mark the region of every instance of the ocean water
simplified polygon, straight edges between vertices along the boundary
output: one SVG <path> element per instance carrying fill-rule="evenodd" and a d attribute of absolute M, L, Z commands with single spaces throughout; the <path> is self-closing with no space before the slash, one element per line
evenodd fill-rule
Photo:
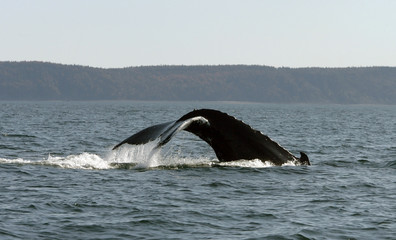
<path fill-rule="evenodd" d="M 378 239 L 396 239 L 396 106 L 368 105 L 288 105 L 222 102 L 0 102 L 0 239 Z M 306 152 L 311 160 L 312 166 L 272 166 L 257 160 L 244 160 L 223 164 L 218 163 L 213 150 L 204 142 L 186 132 L 181 132 L 161 150 L 152 154 L 153 142 L 140 146 L 125 146 L 115 151 L 111 150 L 114 145 L 138 131 L 148 126 L 177 119 L 189 111 L 199 108 L 212 108 L 227 112 L 267 135 L 297 156 L 300 150 Z"/>

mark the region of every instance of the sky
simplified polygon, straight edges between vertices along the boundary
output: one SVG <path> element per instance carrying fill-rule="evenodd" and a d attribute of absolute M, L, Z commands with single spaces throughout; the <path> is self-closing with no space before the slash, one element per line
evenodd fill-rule
<path fill-rule="evenodd" d="M 351 67 L 374 66 L 396 66 L 396 0 L 252 0 L 124 0 L 0 0 L 0 61 L 39 61 L 107 68 L 119 68 L 132 66 L 175 65 L 218 65 L 233 64 L 262 65 L 280 67 Z"/>

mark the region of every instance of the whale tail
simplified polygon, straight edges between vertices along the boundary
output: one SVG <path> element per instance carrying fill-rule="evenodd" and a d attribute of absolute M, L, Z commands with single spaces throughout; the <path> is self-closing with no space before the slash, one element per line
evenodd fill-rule
<path fill-rule="evenodd" d="M 269 161 L 276 165 L 280 166 L 289 161 L 293 161 L 297 160 L 300 165 L 310 165 L 308 157 L 305 153 L 301 152 L 301 157 L 297 158 L 270 138 L 241 121 L 225 113 L 216 110 L 206 109 L 202 109 L 193 111 L 184 115 L 178 120 L 160 124 L 149 127 L 131 136 L 115 146 L 113 151 L 125 143 L 135 145 L 144 144 L 156 140 L 158 141 L 156 148 L 160 147 L 168 142 L 179 131 L 184 130 L 197 136 L 209 144 L 213 149 L 220 162 L 225 162 L 243 159 L 248 160 L 255 159 L 259 159 L 263 161 Z"/>
<path fill-rule="evenodd" d="M 299 161 L 301 165 L 311 165 L 308 157 L 304 152 L 300 152 L 300 156 L 301 155 L 299 159 L 297 160 Z"/>

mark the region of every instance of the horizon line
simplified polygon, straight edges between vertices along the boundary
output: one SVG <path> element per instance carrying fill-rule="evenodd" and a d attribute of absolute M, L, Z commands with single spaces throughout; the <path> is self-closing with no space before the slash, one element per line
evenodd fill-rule
<path fill-rule="evenodd" d="M 301 67 L 279 66 L 275 66 L 263 64 L 245 64 L 241 63 L 229 64 L 164 64 L 142 65 L 133 65 L 121 67 L 107 67 L 87 65 L 74 63 L 67 63 L 55 62 L 39 60 L 0 60 L 0 63 L 41 63 L 58 65 L 69 66 L 76 66 L 93 68 L 102 69 L 124 69 L 128 68 L 151 67 L 211 67 L 234 66 L 247 66 L 266 67 L 278 69 L 313 69 L 317 68 L 328 69 L 337 69 L 360 68 L 392 68 L 396 67 L 396 66 L 375 65 L 367 66 L 346 66 L 342 67 L 338 66 L 339 67 L 331 66 L 307 66 Z"/>

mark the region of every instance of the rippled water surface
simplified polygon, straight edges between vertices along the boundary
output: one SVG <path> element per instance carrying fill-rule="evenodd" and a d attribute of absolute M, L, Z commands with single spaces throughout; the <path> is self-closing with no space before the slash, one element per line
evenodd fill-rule
<path fill-rule="evenodd" d="M 396 107 L 371 105 L 278 105 L 274 104 L 191 102 L 184 103 L 164 102 L 0 102 L 0 239 L 374 239 L 396 239 Z M 160 151 L 151 156 L 152 143 L 137 147 L 127 146 L 111 152 L 113 146 L 130 135 L 148 126 L 177 119 L 195 108 L 213 108 L 229 113 L 267 135 L 297 156 L 299 151 L 307 152 L 313 166 L 287 166 L 276 167 L 253 160 L 219 164 L 212 149 L 204 142 L 187 132 L 181 132 Z"/>

